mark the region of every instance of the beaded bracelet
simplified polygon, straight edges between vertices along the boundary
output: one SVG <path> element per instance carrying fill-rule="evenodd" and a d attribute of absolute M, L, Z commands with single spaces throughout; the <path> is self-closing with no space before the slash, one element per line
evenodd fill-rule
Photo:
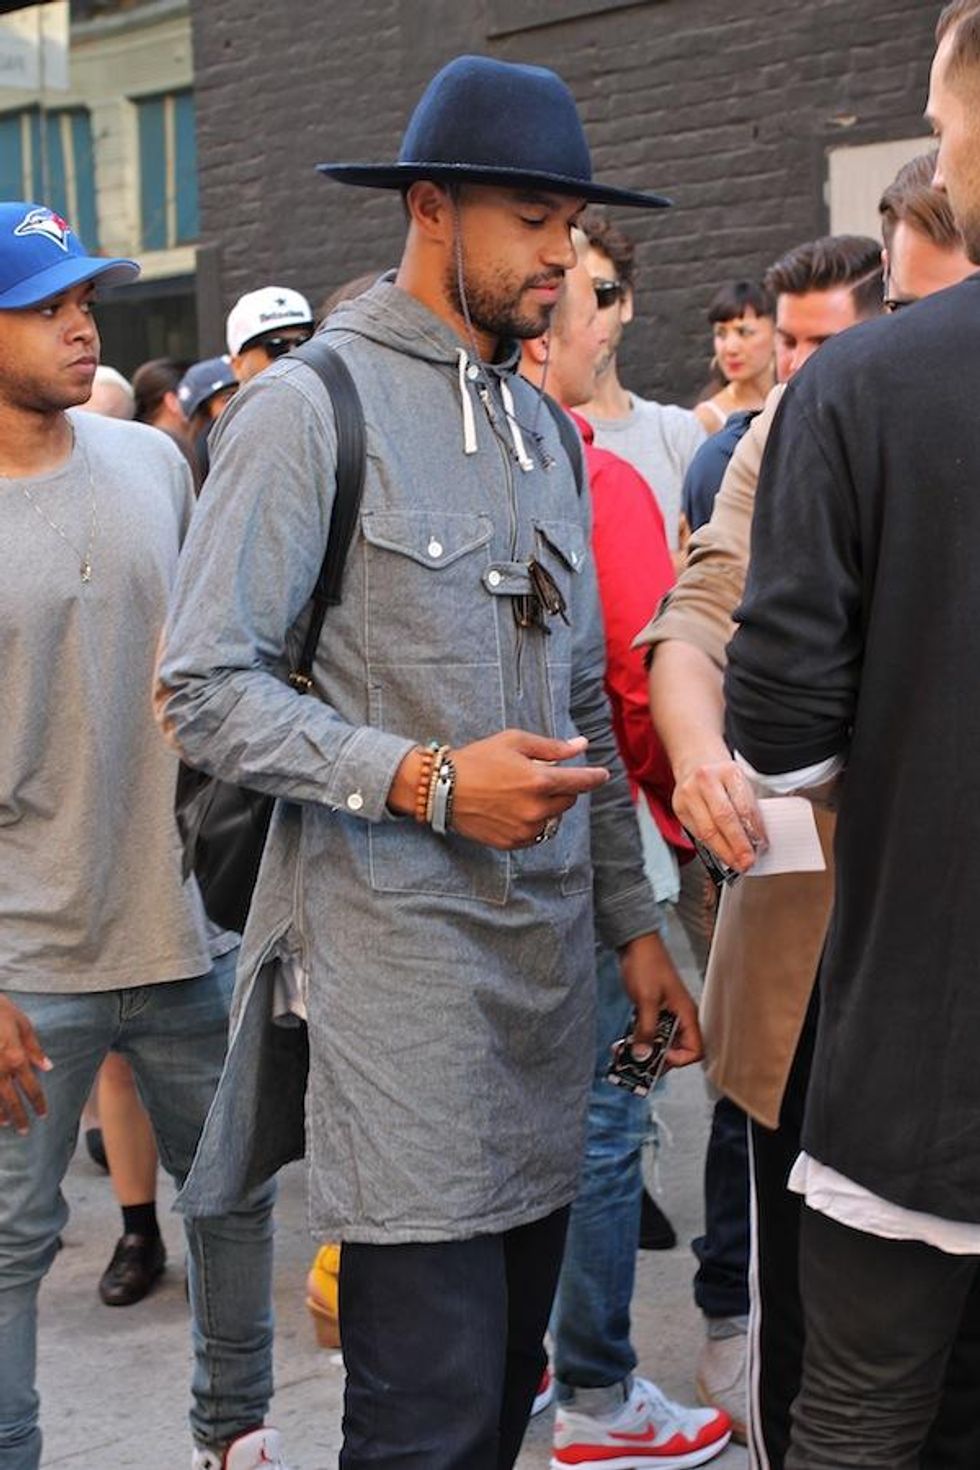
<path fill-rule="evenodd" d="M 421 751 L 422 758 L 415 800 L 414 819 L 423 825 L 429 821 L 428 813 L 429 793 L 436 762 L 436 755 L 440 748 L 439 741 L 432 740 Z"/>
<path fill-rule="evenodd" d="M 425 822 L 431 826 L 436 786 L 440 768 L 450 749 L 449 745 L 440 745 L 435 752 L 433 764 L 430 774 L 426 805 Z"/>

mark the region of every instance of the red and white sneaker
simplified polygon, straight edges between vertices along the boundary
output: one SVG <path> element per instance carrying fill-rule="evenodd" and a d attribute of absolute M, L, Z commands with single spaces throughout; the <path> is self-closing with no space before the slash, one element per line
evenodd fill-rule
<path fill-rule="evenodd" d="M 665 1470 L 684 1470 L 705 1464 L 721 1453 L 731 1439 L 731 1423 L 725 1411 L 713 1409 L 690 1409 L 668 1400 L 652 1382 L 636 1377 L 628 1401 L 612 1415 L 597 1418 L 577 1412 L 571 1406 L 559 1404 L 556 1412 L 551 1470 L 640 1470 L 649 1465 Z"/>
<path fill-rule="evenodd" d="M 208 1450 L 196 1449 L 192 1461 L 192 1470 L 289 1470 L 281 1456 L 281 1442 L 279 1432 L 272 1427 L 264 1427 L 239 1436 L 220 1454 Z"/>
<path fill-rule="evenodd" d="M 543 1371 L 533 1402 L 531 1410 L 532 1417 L 544 1411 L 553 1402 L 555 1395 L 555 1384 L 554 1377 L 549 1363 Z"/>

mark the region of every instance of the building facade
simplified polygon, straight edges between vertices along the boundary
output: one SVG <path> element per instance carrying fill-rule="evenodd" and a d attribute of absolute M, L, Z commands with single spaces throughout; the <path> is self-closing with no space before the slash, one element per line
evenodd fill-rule
<path fill-rule="evenodd" d="M 195 0 L 193 16 L 198 118 L 201 239 L 198 309 L 207 346 L 219 346 L 221 314 L 240 292 L 266 282 L 295 286 L 316 300 L 352 276 L 396 263 L 404 229 L 399 199 L 326 182 L 312 171 L 324 159 L 379 160 L 395 157 L 403 125 L 429 76 L 451 56 L 465 51 L 553 66 L 567 79 L 581 107 L 598 175 L 618 183 L 661 190 L 676 201 L 672 212 L 619 217 L 639 243 L 638 320 L 624 340 L 625 376 L 640 392 L 689 403 L 706 378 L 711 343 L 703 312 L 716 287 L 730 278 L 756 276 L 786 248 L 829 229 L 874 224 L 877 194 L 898 162 L 925 145 L 924 106 L 938 0 L 738 0 L 401 0 Z"/>
<path fill-rule="evenodd" d="M 105 361 L 127 372 L 151 356 L 195 357 L 197 349 L 195 270 L 199 228 L 190 0 L 76 0 L 72 3 L 66 89 L 41 85 L 23 90 L 0 87 L 0 197 L 38 199 L 64 214 L 92 252 L 138 258 L 143 266 L 140 281 L 114 294 L 97 308 Z M 44 39 L 49 7 L 22 7 L 19 14 L 27 35 L 36 23 L 39 41 Z"/>

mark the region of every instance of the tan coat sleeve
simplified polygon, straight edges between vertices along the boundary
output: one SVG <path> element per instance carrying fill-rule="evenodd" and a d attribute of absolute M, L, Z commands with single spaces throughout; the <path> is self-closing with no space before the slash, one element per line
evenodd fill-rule
<path fill-rule="evenodd" d="M 700 1010 L 708 1077 L 714 1085 L 765 1127 L 777 1127 L 786 1083 L 803 1027 L 824 940 L 833 893 L 833 836 L 835 819 L 825 792 L 805 794 L 822 799 L 814 811 L 827 866 L 823 872 L 782 874 L 741 880 L 722 894 L 710 952 Z M 761 414 L 753 420 L 734 453 L 715 502 L 712 518 L 691 540 L 687 564 L 677 584 L 635 643 L 642 646 L 675 639 L 699 647 L 723 672 L 726 646 L 733 632 L 732 616 L 741 599 L 748 565 L 754 500 L 764 449 L 783 388 L 773 389 Z"/>
<path fill-rule="evenodd" d="M 691 539 L 687 562 L 681 576 L 652 619 L 634 640 L 634 647 L 652 646 L 667 640 L 678 640 L 699 647 L 721 671 L 725 666 L 725 648 L 734 631 L 732 616 L 742 596 L 748 566 L 752 513 L 762 458 L 774 414 L 784 391 L 782 385 L 773 389 L 761 414 L 752 421 L 734 453 L 717 496 L 711 518 Z"/>

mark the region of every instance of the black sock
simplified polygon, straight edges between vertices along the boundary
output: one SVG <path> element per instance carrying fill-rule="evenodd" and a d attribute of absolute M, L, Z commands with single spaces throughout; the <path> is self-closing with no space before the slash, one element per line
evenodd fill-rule
<path fill-rule="evenodd" d="M 160 1233 L 157 1217 L 155 1201 L 151 1200 L 147 1203 L 122 1207 L 123 1227 L 124 1234 L 136 1234 L 152 1238 L 158 1237 Z"/>

